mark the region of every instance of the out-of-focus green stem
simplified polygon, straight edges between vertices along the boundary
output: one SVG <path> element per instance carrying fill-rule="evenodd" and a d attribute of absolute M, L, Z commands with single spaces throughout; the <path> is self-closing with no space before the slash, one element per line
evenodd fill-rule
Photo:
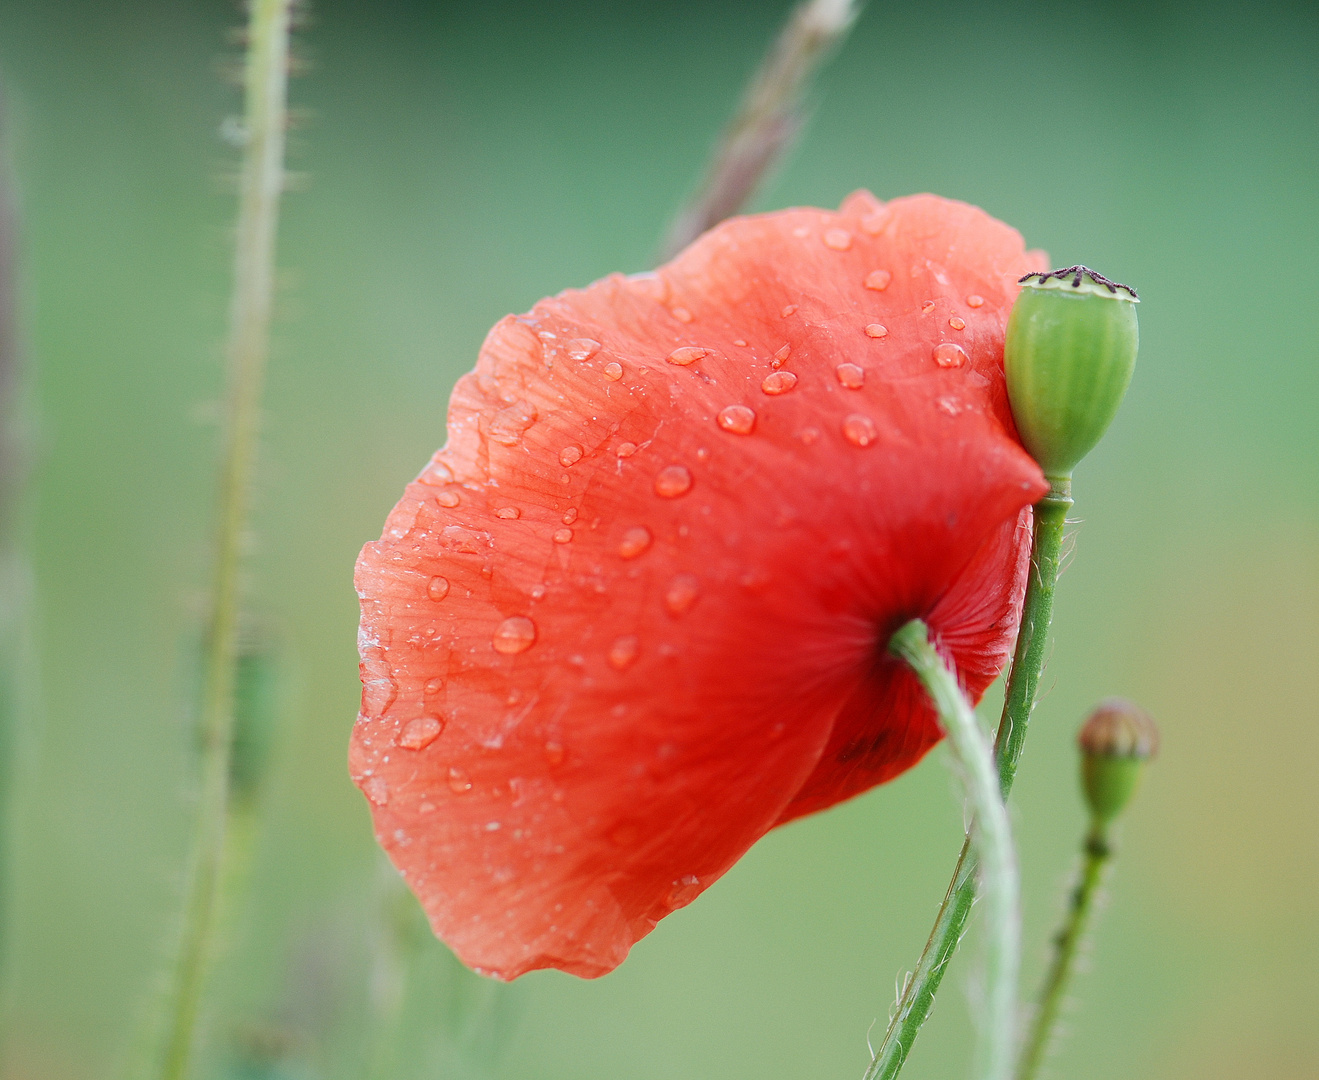
<path fill-rule="evenodd" d="M 1052 1039 L 1058 1015 L 1074 965 L 1077 950 L 1084 933 L 1107 864 L 1112 857 L 1106 826 L 1096 820 L 1087 834 L 1083 847 L 1084 856 L 1081 873 L 1072 894 L 1068 910 L 1063 923 L 1055 937 L 1055 952 L 1040 994 L 1038 1011 L 1018 1065 L 1017 1080 L 1034 1080 Z"/>
<path fill-rule="evenodd" d="M 163 1041 L 155 1073 L 162 1080 L 183 1080 L 189 1074 L 222 883 L 229 807 L 235 676 L 240 608 L 240 572 L 273 299 L 274 261 L 279 199 L 283 186 L 291 0 L 251 0 L 244 84 L 245 151 L 242 166 L 227 357 L 229 385 L 212 592 L 200 708 L 201 791 L 177 964 L 167 1000 Z"/>
<path fill-rule="evenodd" d="M 914 620 L 900 629 L 890 641 L 890 650 L 904 659 L 917 675 L 934 703 L 972 810 L 970 841 L 979 863 L 979 887 L 985 899 L 989 941 L 986 970 L 985 1013 L 981 1036 L 984 1080 L 1007 1080 L 1012 1074 L 1015 1050 L 1017 980 L 1020 966 L 1019 878 L 1011 828 L 990 746 L 982 735 L 973 710 L 956 677 L 929 639 L 927 627 L 921 620 Z"/>
<path fill-rule="evenodd" d="M 799 113 L 801 95 L 810 78 L 829 53 L 843 39 L 854 22 L 859 4 L 854 0 L 806 0 L 793 10 L 785 27 L 750 81 L 734 118 L 722 136 L 696 192 L 676 216 L 664 243 L 662 256 L 669 259 L 707 229 L 741 210 L 761 180 L 787 149 L 801 125 Z"/>
<path fill-rule="evenodd" d="M 1035 506 L 1030 571 L 1020 627 L 995 744 L 1001 791 L 1006 799 L 1014 779 L 1043 667 L 1066 516 L 1072 504 L 1069 479 L 1054 480 L 1049 494 Z M 930 1010 L 948 963 L 962 937 L 976 894 L 976 867 L 969 837 L 962 847 L 951 882 L 923 952 L 900 997 L 884 1038 L 862 1080 L 891 1080 L 898 1075 Z"/>

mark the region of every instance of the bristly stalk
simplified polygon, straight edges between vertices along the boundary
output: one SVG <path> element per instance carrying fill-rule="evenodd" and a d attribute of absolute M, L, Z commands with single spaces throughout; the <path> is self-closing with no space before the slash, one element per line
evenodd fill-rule
<path fill-rule="evenodd" d="M 918 618 L 895 632 L 888 648 L 910 665 L 934 703 L 972 813 L 970 840 L 978 862 L 979 889 L 985 903 L 988 934 L 985 1007 L 981 1027 L 983 1080 L 1008 1080 L 1012 1076 L 1016 1042 L 1016 1004 L 1020 957 L 1019 875 L 1009 820 L 990 745 L 982 734 L 971 705 L 952 670 L 930 641 L 926 624 Z"/>
<path fill-rule="evenodd" d="M 291 0 L 250 0 L 244 83 L 244 152 L 241 170 L 234 275 L 227 348 L 229 395 L 226 413 L 210 617 L 206 639 L 200 712 L 201 790 L 177 963 L 167 1000 L 163 1040 L 155 1073 L 159 1080 L 185 1080 L 191 1067 L 222 882 L 229 806 L 234 701 L 241 592 L 240 573 L 273 300 L 275 245 L 280 194 L 283 187 Z"/>
<path fill-rule="evenodd" d="M 670 258 L 713 225 L 741 211 L 767 173 L 781 159 L 801 127 L 801 99 L 812 75 L 853 26 L 859 7 L 857 0 L 806 0 L 793 10 L 787 23 L 749 83 L 734 118 L 723 133 L 698 188 L 673 221 L 662 248 L 663 259 Z"/>
<path fill-rule="evenodd" d="M 994 743 L 1002 795 L 1006 798 L 1012 786 L 1042 672 L 1058 573 L 1066 514 L 1072 505 L 1070 483 L 1058 482 L 1035 507 L 1030 568 L 1019 633 L 1005 693 L 1004 707 Z M 929 1013 L 949 961 L 962 937 L 976 896 L 976 861 L 969 836 L 957 860 L 952 880 L 920 959 L 902 992 L 884 1038 L 862 1080 L 893 1080 L 900 1072 Z"/>

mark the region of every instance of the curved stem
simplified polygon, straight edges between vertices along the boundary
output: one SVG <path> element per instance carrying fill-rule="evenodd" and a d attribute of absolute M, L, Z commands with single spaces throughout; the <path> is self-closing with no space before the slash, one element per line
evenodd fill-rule
<path fill-rule="evenodd" d="M 282 189 L 291 0 L 251 0 L 244 96 L 246 144 L 242 169 L 228 344 L 229 390 L 210 617 L 206 641 L 200 715 L 201 791 L 178 957 L 167 1004 L 164 1039 L 155 1073 L 162 1080 L 181 1080 L 188 1075 L 224 873 L 225 842 L 229 812 L 235 676 L 240 599 L 241 548 L 246 521 L 273 298 L 274 258 L 279 196 Z"/>
<path fill-rule="evenodd" d="M 890 640 L 890 650 L 903 658 L 918 676 L 935 705 L 972 809 L 971 846 L 978 858 L 980 886 L 986 902 L 989 937 L 985 1013 L 981 1039 L 985 1048 L 983 1076 L 988 1080 L 1008 1080 L 1012 1072 L 1015 1047 L 1016 991 L 1020 962 L 1019 878 L 1010 824 L 990 746 L 980 730 L 972 707 L 955 675 L 930 642 L 926 625 L 918 619 L 903 626 Z"/>
<path fill-rule="evenodd" d="M 1001 790 L 1005 799 L 1014 780 L 1042 670 L 1059 567 L 1065 518 L 1071 506 L 1070 480 L 1055 480 L 1050 493 L 1035 506 L 1030 572 L 1020 626 L 995 743 Z M 949 888 L 917 965 L 900 997 L 884 1038 L 862 1080 L 893 1080 L 899 1073 L 930 1010 L 949 961 L 963 935 L 975 897 L 975 862 L 969 838 L 962 847 Z"/>
<path fill-rule="evenodd" d="M 1105 868 L 1113 854 L 1104 824 L 1095 821 L 1083 844 L 1084 860 L 1080 877 L 1073 891 L 1068 911 L 1055 938 L 1055 953 L 1040 993 L 1039 1007 L 1019 1064 L 1016 1080 L 1034 1080 L 1053 1037 L 1058 1015 L 1073 968 L 1077 949 L 1084 933 Z"/>

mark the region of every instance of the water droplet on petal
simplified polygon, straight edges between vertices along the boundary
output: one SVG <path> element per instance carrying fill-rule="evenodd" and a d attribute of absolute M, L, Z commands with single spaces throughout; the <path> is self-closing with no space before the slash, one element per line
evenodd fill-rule
<path fill-rule="evenodd" d="M 937 365 L 944 368 L 954 368 L 961 367 L 967 363 L 968 357 L 964 349 L 960 346 L 953 343 L 942 343 L 934 348 L 933 357 Z"/>
<path fill-rule="evenodd" d="M 860 223 L 863 231 L 870 235 L 877 235 L 883 228 L 892 213 L 885 207 L 863 218 Z"/>
<path fill-rule="evenodd" d="M 881 338 L 886 337 L 888 333 L 887 329 L 884 325 L 877 323 L 873 323 L 865 326 L 864 331 L 868 337 L 875 338 Z"/>
<path fill-rule="evenodd" d="M 700 879 L 695 875 L 687 875 L 674 881 L 667 898 L 667 905 L 671 910 L 689 905 L 701 892 Z"/>
<path fill-rule="evenodd" d="M 966 303 L 973 308 L 978 308 L 984 305 L 985 301 L 983 297 L 973 293 L 966 298 Z"/>
<path fill-rule="evenodd" d="M 551 740 L 544 743 L 544 755 L 548 764 L 553 767 L 561 764 L 565 757 L 565 748 L 561 743 Z"/>
<path fill-rule="evenodd" d="M 877 436 L 876 426 L 871 418 L 862 414 L 851 414 L 844 419 L 842 426 L 842 433 L 847 441 L 858 447 L 867 447 L 874 443 Z"/>
<path fill-rule="evenodd" d="M 496 630 L 493 636 L 492 643 L 496 651 L 506 655 L 515 655 L 530 649 L 536 640 L 536 627 L 532 620 L 523 616 L 514 616 L 504 620 Z"/>
<path fill-rule="evenodd" d="M 726 431 L 741 435 L 748 435 L 753 431 L 756 420 L 756 414 L 750 407 L 739 405 L 730 405 L 721 410 L 717 417 L 718 426 Z"/>
<path fill-rule="evenodd" d="M 601 346 L 599 342 L 589 338 L 573 338 L 567 342 L 567 354 L 569 358 L 579 361 L 586 360 L 592 357 L 600 350 Z"/>
<path fill-rule="evenodd" d="M 562 516 L 562 523 L 566 525 L 570 525 L 575 522 L 578 516 L 578 509 L 571 507 Z"/>
<path fill-rule="evenodd" d="M 562 466 L 568 467 L 574 464 L 581 459 L 583 455 L 583 451 L 581 447 L 574 444 L 563 448 L 559 454 L 559 460 Z"/>
<path fill-rule="evenodd" d="M 965 321 L 959 317 L 954 316 L 949 319 L 949 326 L 956 330 L 963 330 L 966 325 Z"/>
<path fill-rule="evenodd" d="M 825 245 L 833 250 L 844 251 L 850 249 L 852 242 L 852 234 L 845 229 L 834 228 L 826 231 L 822 238 Z"/>
<path fill-rule="evenodd" d="M 448 787 L 456 794 L 463 794 L 471 791 L 473 786 L 472 782 L 468 774 L 462 769 L 455 766 L 448 769 Z"/>
<path fill-rule="evenodd" d="M 791 304 L 784 307 L 781 312 L 781 317 L 786 318 L 794 314 L 798 309 L 798 305 L 794 304 Z"/>
<path fill-rule="evenodd" d="M 836 375 L 840 384 L 849 389 L 861 389 L 864 383 L 865 372 L 860 366 L 850 363 L 843 363 L 836 366 Z"/>
<path fill-rule="evenodd" d="M 814 427 L 806 427 L 796 435 L 803 444 L 808 446 L 813 444 L 819 439 L 820 433 L 819 429 Z"/>
<path fill-rule="evenodd" d="M 496 516 L 501 519 L 516 519 L 520 517 L 520 509 L 516 507 L 503 507 L 496 510 Z"/>
<path fill-rule="evenodd" d="M 865 288 L 876 291 L 884 291 L 890 284 L 892 277 L 891 272 L 886 270 L 876 270 L 867 275 L 864 281 Z"/>
<path fill-rule="evenodd" d="M 674 318 L 683 323 L 690 323 L 693 319 L 692 313 L 687 309 L 681 306 L 672 308 L 672 314 Z"/>
<path fill-rule="evenodd" d="M 956 416 L 961 410 L 961 403 L 956 397 L 948 396 L 944 396 L 937 399 L 937 404 L 940 409 L 950 416 Z"/>
<path fill-rule="evenodd" d="M 458 506 L 461 502 L 460 495 L 456 492 L 451 490 L 447 490 L 440 493 L 436 496 L 436 502 L 443 507 L 450 508 Z"/>
<path fill-rule="evenodd" d="M 682 574 L 675 577 L 670 583 L 665 594 L 665 607 L 673 615 L 677 616 L 686 613 L 694 604 L 698 598 L 699 592 L 699 581 L 693 574 Z"/>
<path fill-rule="evenodd" d="M 609 362 L 603 369 L 603 373 L 606 379 L 613 381 L 618 381 L 623 376 L 623 368 L 618 362 Z"/>
<path fill-rule="evenodd" d="M 766 395 L 776 396 L 789 392 L 797 383 L 797 377 L 794 373 L 786 371 L 776 371 L 767 376 L 760 385 L 762 390 Z"/>
<path fill-rule="evenodd" d="M 785 343 L 780 349 L 775 352 L 772 363 L 772 367 L 776 369 L 782 366 L 787 360 L 791 353 L 791 343 Z"/>
<path fill-rule="evenodd" d="M 490 422 L 489 435 L 494 441 L 506 446 L 516 446 L 526 431 L 538 418 L 538 413 L 534 406 L 523 399 L 497 412 Z"/>
<path fill-rule="evenodd" d="M 400 746 L 408 749 L 419 750 L 424 748 L 434 741 L 442 733 L 444 724 L 438 717 L 430 716 L 424 716 L 413 719 L 404 726 L 398 741 Z"/>
<path fill-rule="evenodd" d="M 615 450 L 617 458 L 627 458 L 633 455 L 637 452 L 638 448 L 636 444 L 631 442 L 621 442 Z"/>
<path fill-rule="evenodd" d="M 623 670 L 631 665 L 637 658 L 639 651 L 639 641 L 637 637 L 629 635 L 621 637 L 615 640 L 608 653 L 608 660 L 611 666 L 617 670 Z"/>
<path fill-rule="evenodd" d="M 450 589 L 450 584 L 447 578 L 440 576 L 435 576 L 430 579 L 427 586 L 427 596 L 433 601 L 441 601 L 446 597 Z"/>
<path fill-rule="evenodd" d="M 936 304 L 934 300 L 927 300 L 922 305 L 922 314 L 930 314 L 935 310 Z"/>
<path fill-rule="evenodd" d="M 674 464 L 665 467 L 657 474 L 654 483 L 654 489 L 656 494 L 663 498 L 677 498 L 686 494 L 692 488 L 693 480 L 691 473 L 685 466 Z"/>
<path fill-rule="evenodd" d="M 740 338 L 738 339 L 734 339 L 733 344 L 738 347 L 746 348 L 748 344 L 746 340 Z"/>
<path fill-rule="evenodd" d="M 650 546 L 653 540 L 653 536 L 649 529 L 643 526 L 637 526 L 628 529 L 623 535 L 618 551 L 619 555 L 625 559 L 633 559 L 645 552 Z"/>
<path fill-rule="evenodd" d="M 709 354 L 709 350 L 698 347 L 691 346 L 675 349 L 667 358 L 668 362 L 680 366 L 689 366 Z"/>
<path fill-rule="evenodd" d="M 366 780 L 363 786 L 364 793 L 373 804 L 383 806 L 388 802 L 389 792 L 387 783 L 383 777 L 373 776 Z"/>
<path fill-rule="evenodd" d="M 440 677 L 436 677 L 427 681 L 424 686 L 424 693 L 428 695 L 433 695 L 439 692 L 444 687 L 444 679 Z"/>
<path fill-rule="evenodd" d="M 553 533 L 553 541 L 557 544 L 566 544 L 572 541 L 574 534 L 572 529 L 566 528 L 562 528 Z"/>

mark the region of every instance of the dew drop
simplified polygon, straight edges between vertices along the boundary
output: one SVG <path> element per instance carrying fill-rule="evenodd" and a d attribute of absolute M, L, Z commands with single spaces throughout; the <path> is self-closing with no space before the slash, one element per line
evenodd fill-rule
<path fill-rule="evenodd" d="M 826 231 L 822 238 L 825 245 L 833 250 L 844 251 L 850 249 L 852 242 L 852 234 L 845 229 L 834 228 Z"/>
<path fill-rule="evenodd" d="M 685 466 L 675 464 L 664 467 L 655 477 L 654 486 L 655 493 L 661 497 L 671 499 L 683 496 L 690 490 L 693 484 L 693 479 L 690 472 Z"/>
<path fill-rule="evenodd" d="M 471 791 L 473 786 L 472 782 L 467 772 L 460 768 L 453 766 L 448 769 L 448 787 L 456 794 L 463 794 Z"/>
<path fill-rule="evenodd" d="M 861 389 L 864 383 L 865 372 L 860 366 L 850 363 L 841 363 L 836 368 L 836 376 L 841 385 L 850 389 Z"/>
<path fill-rule="evenodd" d="M 696 457 L 698 461 L 705 462 L 709 460 L 710 454 L 710 450 L 706 447 L 699 447 L 696 452 Z"/>
<path fill-rule="evenodd" d="M 646 551 L 654 539 L 649 529 L 643 526 L 636 526 L 629 529 L 624 533 L 618 549 L 619 555 L 625 559 L 634 559 Z"/>
<path fill-rule="evenodd" d="M 804 445 L 809 446 L 815 443 L 820 438 L 820 432 L 818 428 L 812 427 L 806 427 L 796 435 Z"/>
<path fill-rule="evenodd" d="M 781 312 L 781 317 L 786 318 L 794 314 L 798 309 L 798 305 L 794 304 L 791 304 L 784 307 Z"/>
<path fill-rule="evenodd" d="M 597 353 L 601 347 L 599 342 L 589 338 L 574 338 L 568 341 L 566 349 L 568 357 L 574 360 L 581 361 L 589 359 Z"/>
<path fill-rule="evenodd" d="M 575 522 L 578 516 L 578 510 L 575 508 L 569 508 L 562 516 L 562 523 L 566 525 L 570 525 Z"/>
<path fill-rule="evenodd" d="M 756 420 L 756 414 L 750 407 L 739 405 L 730 405 L 721 410 L 717 416 L 718 426 L 724 430 L 738 435 L 748 435 L 753 431 Z"/>
<path fill-rule="evenodd" d="M 557 544 L 566 544 L 572 541 L 574 534 L 572 529 L 566 528 L 561 528 L 553 533 L 553 541 Z"/>
<path fill-rule="evenodd" d="M 387 783 L 383 777 L 373 776 L 366 780 L 363 786 L 364 793 L 373 804 L 383 806 L 388 802 L 389 792 Z"/>
<path fill-rule="evenodd" d="M 936 304 L 934 300 L 927 300 L 922 305 L 922 314 L 930 314 L 935 310 Z"/>
<path fill-rule="evenodd" d="M 438 693 L 444 687 L 444 679 L 440 677 L 436 677 L 427 681 L 424 686 L 424 693 L 427 695 L 433 695 Z"/>
<path fill-rule="evenodd" d="M 956 397 L 948 396 L 944 396 L 937 399 L 937 405 L 942 411 L 951 416 L 956 416 L 961 410 L 961 403 Z"/>
<path fill-rule="evenodd" d="M 429 581 L 427 587 L 427 596 L 433 601 L 441 601 L 447 596 L 450 589 L 450 583 L 447 578 L 440 576 L 434 576 Z"/>
<path fill-rule="evenodd" d="M 636 636 L 628 635 L 615 640 L 608 653 L 608 661 L 613 668 L 622 671 L 636 661 L 639 651 L 639 641 Z"/>
<path fill-rule="evenodd" d="M 520 509 L 516 507 L 503 507 L 496 510 L 496 516 L 501 519 L 516 519 L 520 517 Z"/>
<path fill-rule="evenodd" d="M 516 446 L 526 431 L 538 418 L 538 413 L 534 406 L 523 399 L 497 412 L 490 422 L 489 437 L 504 446 Z"/>
<path fill-rule="evenodd" d="M 877 323 L 873 323 L 865 326 L 864 331 L 868 337 L 877 339 L 886 337 L 888 333 L 887 329 L 884 325 Z"/>
<path fill-rule="evenodd" d="M 671 910 L 689 905 L 701 892 L 700 880 L 697 876 L 688 874 L 674 881 L 668 893 L 667 904 Z"/>
<path fill-rule="evenodd" d="M 956 330 L 963 330 L 966 325 L 965 321 L 959 317 L 954 316 L 949 319 L 949 326 Z"/>
<path fill-rule="evenodd" d="M 559 454 L 559 461 L 564 467 L 568 467 L 574 464 L 581 459 L 583 455 L 583 451 L 581 447 L 574 444 L 563 448 Z"/>
<path fill-rule="evenodd" d="M 889 285 L 892 279 L 892 275 L 890 271 L 882 270 L 876 270 L 867 275 L 864 281 L 865 288 L 876 291 L 884 291 Z"/>
<path fill-rule="evenodd" d="M 670 614 L 677 616 L 684 614 L 694 605 L 699 595 L 699 581 L 694 575 L 686 574 L 677 575 L 670 583 L 665 593 L 665 605 Z"/>
<path fill-rule="evenodd" d="M 944 368 L 958 368 L 966 364 L 968 357 L 964 349 L 960 346 L 953 343 L 942 343 L 933 350 L 933 357 L 937 365 Z"/>
<path fill-rule="evenodd" d="M 603 369 L 603 373 L 606 379 L 610 381 L 618 381 L 623 376 L 623 368 L 618 362 L 609 362 Z"/>
<path fill-rule="evenodd" d="M 966 303 L 973 308 L 978 308 L 984 305 L 985 301 L 983 297 L 973 293 L 966 298 Z"/>
<path fill-rule="evenodd" d="M 797 383 L 797 377 L 794 373 L 785 371 L 776 371 L 768 375 L 763 381 L 761 385 L 762 392 L 768 395 L 775 396 L 784 394 L 793 389 Z"/>
<path fill-rule="evenodd" d="M 709 354 L 709 350 L 698 347 L 691 346 L 675 349 L 667 358 L 668 362 L 680 366 L 689 366 Z"/>
<path fill-rule="evenodd" d="M 398 741 L 400 746 L 413 750 L 421 750 L 437 739 L 443 730 L 444 724 L 438 717 L 430 716 L 424 716 L 413 719 L 404 726 Z"/>
<path fill-rule="evenodd" d="M 844 419 L 842 426 L 842 434 L 847 441 L 858 447 L 867 447 L 873 444 L 877 436 L 875 424 L 871 418 L 862 414 L 851 414 Z"/>
<path fill-rule="evenodd" d="M 693 319 L 693 315 L 688 309 L 679 306 L 672 309 L 672 314 L 674 318 L 683 323 L 690 323 Z"/>
<path fill-rule="evenodd" d="M 782 366 L 787 360 L 791 353 L 791 344 L 784 344 L 780 349 L 775 352 L 772 363 L 772 366 L 776 369 Z"/>
<path fill-rule="evenodd" d="M 443 507 L 450 508 L 458 506 L 461 500 L 458 493 L 451 490 L 447 490 L 440 493 L 436 496 L 436 502 Z"/>
<path fill-rule="evenodd" d="M 748 344 L 746 340 L 740 338 L 738 339 L 734 339 L 733 344 L 738 347 L 746 348 Z"/>
<path fill-rule="evenodd" d="M 618 458 L 627 458 L 632 456 L 637 452 L 638 448 L 636 444 L 631 442 L 624 442 L 619 444 L 615 451 Z"/>
<path fill-rule="evenodd" d="M 497 652 L 507 655 L 515 655 L 530 649 L 536 640 L 536 628 L 531 619 L 523 616 L 514 616 L 504 620 L 495 631 L 492 641 L 493 646 Z"/>
<path fill-rule="evenodd" d="M 546 742 L 543 749 L 545 758 L 548 764 L 552 767 L 562 764 L 565 758 L 565 749 L 563 745 L 556 741 L 552 740 Z"/>

